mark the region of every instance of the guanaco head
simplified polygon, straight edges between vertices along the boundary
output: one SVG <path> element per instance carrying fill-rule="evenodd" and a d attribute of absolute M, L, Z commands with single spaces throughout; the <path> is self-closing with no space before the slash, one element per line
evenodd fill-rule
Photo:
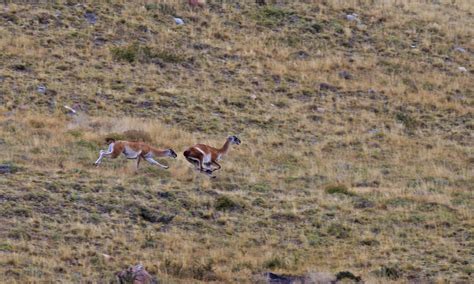
<path fill-rule="evenodd" d="M 115 139 L 113 138 L 105 138 L 106 144 L 108 145 L 115 142 Z"/>
<path fill-rule="evenodd" d="M 231 143 L 232 144 L 233 144 L 239 145 L 241 143 L 240 139 L 236 136 L 232 135 L 234 136 L 229 136 L 228 139 Z"/>
<path fill-rule="evenodd" d="M 177 158 L 177 155 L 175 151 L 171 149 L 167 149 L 167 154 L 168 156 L 173 158 Z"/>

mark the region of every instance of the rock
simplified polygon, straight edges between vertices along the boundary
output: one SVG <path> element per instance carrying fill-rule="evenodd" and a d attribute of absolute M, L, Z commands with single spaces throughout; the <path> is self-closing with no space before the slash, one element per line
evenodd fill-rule
<path fill-rule="evenodd" d="M 321 90 L 333 91 L 334 92 L 338 90 L 338 87 L 330 85 L 330 84 L 325 83 L 321 83 L 319 87 L 320 87 L 320 91 Z"/>
<path fill-rule="evenodd" d="M 358 18 L 358 14 L 354 13 L 350 14 L 348 14 L 346 15 L 346 19 L 350 21 L 354 21 L 358 22 L 361 20 Z"/>
<path fill-rule="evenodd" d="M 152 60 L 152 63 L 156 65 L 161 68 L 165 68 L 166 67 L 166 63 L 163 62 L 163 60 L 156 58 Z"/>
<path fill-rule="evenodd" d="M 461 66 L 462 67 L 458 67 L 458 70 L 461 72 L 467 72 L 467 69 L 466 68 Z"/>
<path fill-rule="evenodd" d="M 356 282 L 361 282 L 362 280 L 360 276 L 356 276 L 352 273 L 348 271 L 341 271 L 336 274 L 337 281 L 339 281 L 343 279 L 347 279 L 352 280 Z"/>
<path fill-rule="evenodd" d="M 179 25 L 183 25 L 184 23 L 183 19 L 179 18 L 173 18 L 176 24 Z"/>
<path fill-rule="evenodd" d="M 306 52 L 302 50 L 298 51 L 292 54 L 292 56 L 293 58 L 303 60 L 309 58 L 310 55 Z"/>
<path fill-rule="evenodd" d="M 27 65 L 23 64 L 19 63 L 21 64 L 15 64 L 10 67 L 12 70 L 20 72 L 26 72 L 30 71 L 30 69 Z"/>
<path fill-rule="evenodd" d="M 43 85 L 39 85 L 37 88 L 37 92 L 41 94 L 45 94 L 46 92 L 46 87 Z"/>
<path fill-rule="evenodd" d="M 97 15 L 95 13 L 91 12 L 86 12 L 84 16 L 88 23 L 91 24 L 95 24 L 97 21 Z"/>
<path fill-rule="evenodd" d="M 107 39 L 99 36 L 95 37 L 93 41 L 95 46 L 103 46 L 107 41 Z"/>
<path fill-rule="evenodd" d="M 339 77 L 345 79 L 345 80 L 349 80 L 353 78 L 353 77 L 348 71 L 344 70 L 338 73 Z"/>
<path fill-rule="evenodd" d="M 153 107 L 154 103 L 151 101 L 146 100 L 146 101 L 139 102 L 137 106 L 141 108 L 147 109 L 151 109 Z"/>
<path fill-rule="evenodd" d="M 304 276 L 279 275 L 271 272 L 267 272 L 263 274 L 264 280 L 266 283 L 277 284 L 289 284 L 306 283 L 305 281 L 306 277 Z"/>
<path fill-rule="evenodd" d="M 466 53 L 466 50 L 464 48 L 460 47 L 455 47 L 454 50 L 458 52 L 465 53 Z"/>
<path fill-rule="evenodd" d="M 13 167 L 11 165 L 7 164 L 0 164 L 0 174 L 9 174 L 14 172 Z"/>
<path fill-rule="evenodd" d="M 157 284 L 158 280 L 147 272 L 142 265 L 138 265 L 132 266 L 125 270 L 116 273 L 116 276 L 120 283 L 146 284 Z"/>
<path fill-rule="evenodd" d="M 300 20 L 300 19 L 297 15 L 293 15 L 288 18 L 288 22 L 294 24 L 299 22 Z"/>
<path fill-rule="evenodd" d="M 374 128 L 370 130 L 367 132 L 370 134 L 376 134 L 380 132 L 380 130 L 376 128 Z"/>

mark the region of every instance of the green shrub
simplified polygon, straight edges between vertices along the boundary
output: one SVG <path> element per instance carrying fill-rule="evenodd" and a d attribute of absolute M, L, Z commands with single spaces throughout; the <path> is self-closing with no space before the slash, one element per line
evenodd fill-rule
<path fill-rule="evenodd" d="M 142 44 L 134 43 L 129 45 L 125 46 L 112 47 L 110 50 L 112 57 L 115 61 L 125 61 L 131 63 L 139 62 L 142 63 L 149 63 L 153 61 L 153 59 L 160 59 L 165 62 L 172 63 L 181 63 L 186 61 L 186 57 L 181 53 L 173 48 L 167 49 L 154 49 Z"/>
<path fill-rule="evenodd" d="M 216 210 L 223 211 L 230 211 L 242 209 L 244 207 L 241 201 L 238 200 L 229 196 L 228 196 L 223 195 L 218 197 L 215 203 L 215 206 Z"/>
<path fill-rule="evenodd" d="M 164 3 L 147 3 L 149 4 L 145 4 L 145 9 L 148 11 L 152 11 L 159 10 L 162 14 L 169 15 L 176 15 L 176 9 L 172 6 L 168 4 Z"/>
<path fill-rule="evenodd" d="M 334 223 L 328 227 L 327 233 L 330 235 L 334 236 L 339 239 L 349 238 L 351 229 L 340 224 Z"/>
<path fill-rule="evenodd" d="M 325 192 L 328 194 L 340 194 L 349 196 L 353 196 L 355 195 L 353 192 L 349 191 L 347 187 L 344 185 L 330 185 L 325 188 Z"/>
<path fill-rule="evenodd" d="M 171 63 L 181 63 L 185 61 L 186 59 L 183 55 L 178 53 L 174 51 L 165 50 L 161 50 L 153 54 L 152 58 L 158 58 L 166 62 Z"/>
<path fill-rule="evenodd" d="M 399 112 L 396 115 L 396 120 L 403 124 L 407 129 L 415 129 L 418 125 L 418 124 L 417 120 L 405 113 Z"/>
<path fill-rule="evenodd" d="M 258 10 L 256 16 L 257 23 L 263 26 L 270 27 L 275 27 L 282 24 L 285 19 L 289 16 L 293 14 L 294 13 L 274 6 L 266 6 L 266 7 Z"/>
<path fill-rule="evenodd" d="M 117 61 L 126 61 L 130 63 L 132 63 L 136 61 L 138 57 L 139 49 L 139 45 L 135 44 L 134 44 L 123 47 L 115 47 L 111 48 L 111 51 L 113 59 Z"/>
<path fill-rule="evenodd" d="M 277 256 L 274 256 L 268 260 L 264 262 L 263 266 L 268 269 L 274 269 L 283 268 L 286 266 L 284 262 L 281 258 Z"/>
<path fill-rule="evenodd" d="M 13 251 L 13 247 L 9 244 L 5 243 L 1 243 L 3 244 L 0 244 L 0 252 L 9 252 Z"/>

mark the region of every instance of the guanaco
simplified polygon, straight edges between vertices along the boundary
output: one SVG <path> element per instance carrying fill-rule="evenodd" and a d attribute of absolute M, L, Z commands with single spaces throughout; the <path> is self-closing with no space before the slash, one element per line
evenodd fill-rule
<path fill-rule="evenodd" d="M 187 149 L 183 154 L 187 161 L 194 165 L 199 171 L 204 173 L 208 175 L 212 178 L 216 178 L 212 174 L 213 172 L 222 168 L 218 162 L 226 155 L 229 149 L 231 144 L 239 145 L 241 143 L 240 139 L 236 136 L 229 136 L 226 141 L 224 145 L 219 149 L 203 144 L 197 144 Z M 212 165 L 218 166 L 212 170 Z"/>
<path fill-rule="evenodd" d="M 117 158 L 119 155 L 123 153 L 127 159 L 136 159 L 136 167 L 138 170 L 141 159 L 145 160 L 151 164 L 159 166 L 166 169 L 169 167 L 160 163 L 153 159 L 155 157 L 169 157 L 176 158 L 177 154 L 171 149 L 160 150 L 145 143 L 141 142 L 120 141 L 116 141 L 111 138 L 106 138 L 106 142 L 109 146 L 107 151 L 100 150 L 98 160 L 94 163 L 95 167 L 99 165 L 104 157 L 109 157 L 113 159 Z"/>

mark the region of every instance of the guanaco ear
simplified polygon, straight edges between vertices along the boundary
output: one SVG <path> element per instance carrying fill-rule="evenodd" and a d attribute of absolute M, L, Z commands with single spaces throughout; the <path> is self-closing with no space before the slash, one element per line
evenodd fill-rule
<path fill-rule="evenodd" d="M 235 143 L 238 145 L 242 142 L 241 141 L 237 136 L 234 136 Z"/>
<path fill-rule="evenodd" d="M 242 142 L 240 140 L 237 136 L 233 135 L 228 137 L 230 138 L 229 139 L 234 143 L 238 145 Z"/>

